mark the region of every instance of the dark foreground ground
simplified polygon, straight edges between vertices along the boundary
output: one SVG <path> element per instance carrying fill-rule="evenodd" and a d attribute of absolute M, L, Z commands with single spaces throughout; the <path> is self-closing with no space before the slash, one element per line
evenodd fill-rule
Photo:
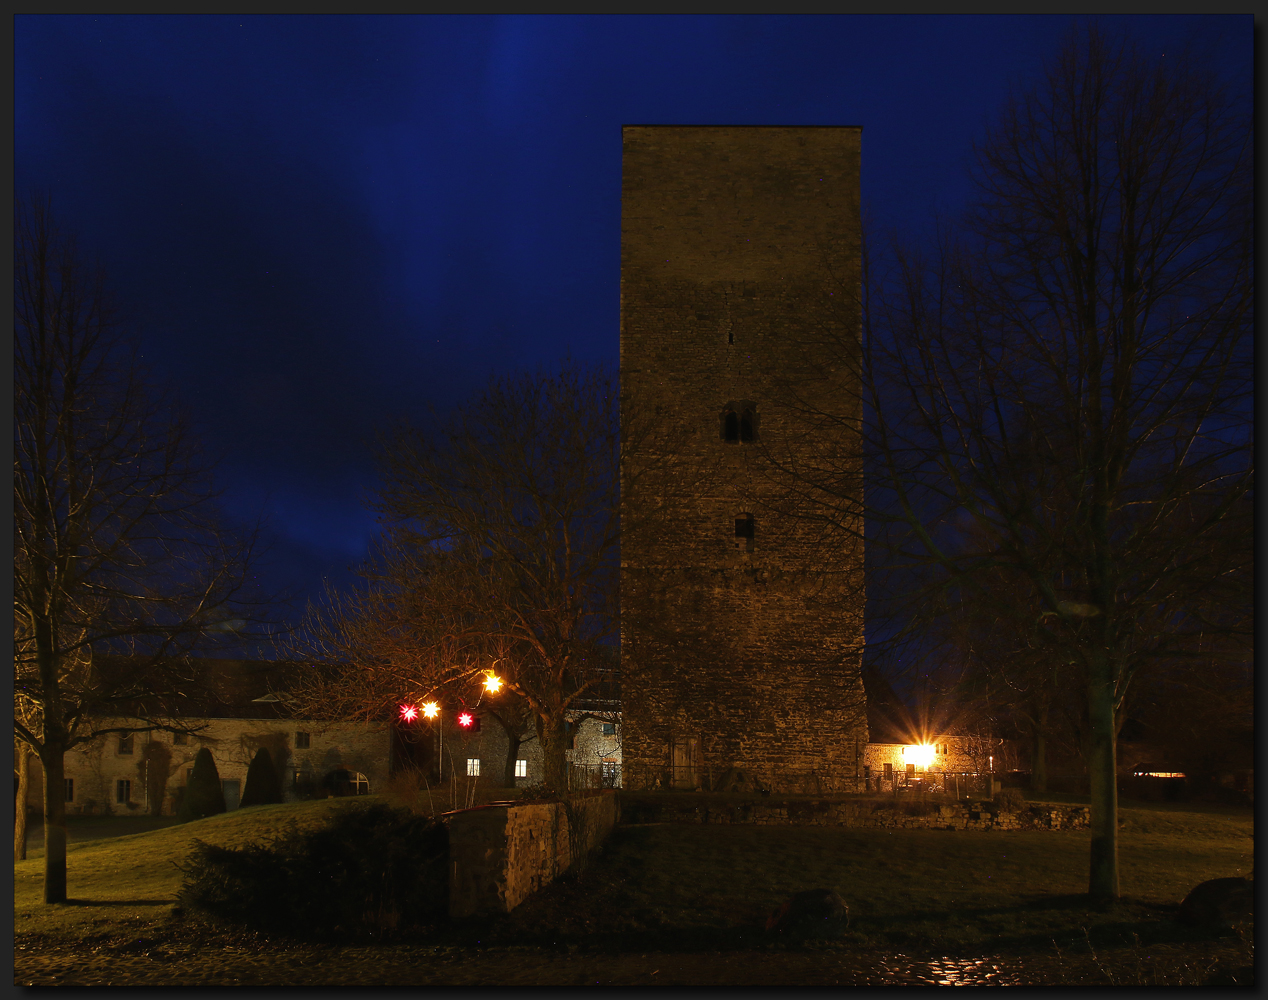
<path fill-rule="evenodd" d="M 78 948 L 19 940 L 15 961 L 15 984 L 26 986 L 347 986 L 492 985 L 652 986 L 1011 985 L 1247 985 L 1253 982 L 1253 948 L 1237 940 L 1184 945 L 1087 950 L 1010 957 L 932 958 L 839 951 L 780 949 L 743 951 L 606 953 L 526 947 L 491 948 L 436 946 L 291 947 L 209 937 L 194 943 L 164 934 L 136 940 L 102 941 Z"/>

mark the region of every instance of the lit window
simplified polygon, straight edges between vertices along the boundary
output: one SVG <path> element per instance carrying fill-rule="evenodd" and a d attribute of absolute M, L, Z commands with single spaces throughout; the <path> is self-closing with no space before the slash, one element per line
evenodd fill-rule
<path fill-rule="evenodd" d="M 65 802 L 74 802 L 74 779 L 70 778 L 65 778 Z"/>
<path fill-rule="evenodd" d="M 118 753 L 122 755 L 130 755 L 134 753 L 134 738 L 132 734 L 119 736 L 118 749 Z"/>
<path fill-rule="evenodd" d="M 130 802 L 131 786 L 131 781 L 126 779 L 118 779 L 116 782 L 116 800 L 117 804 L 125 804 Z"/>
<path fill-rule="evenodd" d="M 526 759 L 517 759 L 515 762 L 515 768 L 514 773 L 515 777 L 527 777 L 527 763 Z"/>
<path fill-rule="evenodd" d="M 467 758 L 467 776 L 480 776 L 480 759 L 476 758 Z"/>
<path fill-rule="evenodd" d="M 602 723 L 602 735 L 607 736 L 614 736 L 616 731 L 615 723 Z"/>
<path fill-rule="evenodd" d="M 310 749 L 310 734 L 307 732 L 299 732 L 297 731 L 295 735 L 295 744 L 297 749 Z"/>

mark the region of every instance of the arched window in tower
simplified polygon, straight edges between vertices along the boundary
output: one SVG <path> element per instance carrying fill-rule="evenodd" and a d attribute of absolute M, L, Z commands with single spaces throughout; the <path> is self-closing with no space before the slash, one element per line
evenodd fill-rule
<path fill-rule="evenodd" d="M 746 408 L 741 414 L 739 422 L 739 438 L 741 442 L 750 442 L 754 440 L 755 435 L 754 431 L 755 427 L 754 415 L 752 409 Z"/>
<path fill-rule="evenodd" d="M 729 443 L 738 443 L 741 438 L 741 432 L 740 419 L 734 411 L 728 408 L 724 413 L 723 422 L 723 439 Z"/>

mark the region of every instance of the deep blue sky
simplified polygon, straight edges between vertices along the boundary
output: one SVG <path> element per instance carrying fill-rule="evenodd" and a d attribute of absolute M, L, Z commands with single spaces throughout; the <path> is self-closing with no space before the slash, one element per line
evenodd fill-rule
<path fill-rule="evenodd" d="M 618 357 L 621 124 L 863 125 L 862 188 L 865 207 L 877 222 L 920 231 L 935 210 L 954 214 L 971 194 L 965 175 L 972 147 L 1013 86 L 1032 80 L 1072 23 L 1066 16 L 88 16 L 19 16 L 15 22 L 16 185 L 49 193 L 60 221 L 103 261 L 144 345 L 145 359 L 192 411 L 205 444 L 223 457 L 218 476 L 232 515 L 268 515 L 274 554 L 266 575 L 316 597 L 325 575 L 341 581 L 375 528 L 360 499 L 375 477 L 367 454 L 375 431 L 395 416 L 419 419 L 468 395 L 493 374 L 555 365 L 566 356 L 615 367 Z M 1113 17 L 1107 25 L 1130 25 L 1146 48 L 1164 52 L 1196 37 L 1230 79 L 1248 86 L 1252 62 L 1252 17 L 1234 16 Z"/>

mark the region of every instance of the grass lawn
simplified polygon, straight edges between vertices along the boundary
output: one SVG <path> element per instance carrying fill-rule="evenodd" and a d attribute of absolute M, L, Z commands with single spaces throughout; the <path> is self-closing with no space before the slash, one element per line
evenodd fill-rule
<path fill-rule="evenodd" d="M 314 825 L 358 800 L 338 799 L 249 809 L 133 835 L 72 843 L 67 851 L 70 905 L 49 907 L 41 902 L 42 859 L 15 863 L 15 927 L 20 981 L 36 967 L 63 970 L 32 982 L 72 982 L 171 983 L 231 982 L 216 956 L 237 948 L 247 969 L 258 957 L 256 976 L 240 982 L 394 982 L 396 965 L 402 982 L 521 982 L 513 955 L 532 956 L 542 970 L 537 982 L 580 982 L 555 966 L 573 954 L 596 956 L 590 967 L 637 965 L 625 982 L 654 974 L 634 961 L 638 954 L 709 955 L 673 982 L 709 982 L 710 969 L 758 952 L 807 956 L 789 960 L 786 982 L 863 982 L 840 971 L 884 956 L 1004 956 L 1011 961 L 1064 961 L 1063 956 L 1153 952 L 1173 954 L 1173 965 L 1219 954 L 1223 963 L 1250 963 L 1254 946 L 1239 939 L 1189 931 L 1174 922 L 1175 906 L 1191 886 L 1208 878 L 1249 873 L 1253 865 L 1252 813 L 1182 808 L 1124 808 L 1120 850 L 1123 902 L 1108 912 L 1091 911 L 1084 902 L 1088 856 L 1087 831 L 999 832 L 664 824 L 620 827 L 583 873 L 562 879 L 504 916 L 456 928 L 426 948 L 428 973 L 409 978 L 424 944 L 345 949 L 347 962 L 321 960 L 322 974 L 298 946 L 208 927 L 171 913 L 182 863 L 195 837 L 227 847 L 265 840 L 289 824 Z M 834 889 L 850 904 L 851 925 L 845 938 L 831 942 L 772 942 L 760 929 L 767 912 L 796 890 L 822 887 Z M 285 980 L 270 963 L 292 954 L 295 976 Z M 150 954 L 185 955 L 181 967 L 156 965 Z M 140 955 L 149 963 L 134 974 L 119 972 Z M 1089 984 L 1110 973 L 1088 964 Z M 102 979 L 73 978 L 100 966 Z M 495 954 L 505 970 L 497 979 Z"/>

